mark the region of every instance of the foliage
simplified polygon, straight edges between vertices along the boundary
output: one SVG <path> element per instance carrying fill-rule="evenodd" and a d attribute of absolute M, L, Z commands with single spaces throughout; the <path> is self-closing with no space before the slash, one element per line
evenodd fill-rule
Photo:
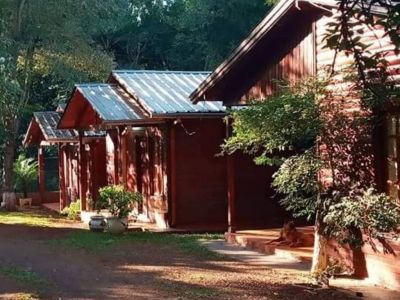
<path fill-rule="evenodd" d="M 359 230 L 369 236 L 367 237 L 381 239 L 385 238 L 385 234 L 396 232 L 400 223 L 400 206 L 386 195 L 378 193 L 372 188 L 359 192 L 351 192 L 349 196 L 343 197 L 336 203 L 330 206 L 324 218 L 324 222 L 327 226 L 326 229 L 328 234 L 335 237 L 339 240 L 345 243 L 349 243 L 355 246 L 359 246 L 361 241 L 359 235 Z"/>
<path fill-rule="evenodd" d="M 80 215 L 81 208 L 80 203 L 82 202 L 78 199 L 77 201 L 73 202 L 71 202 L 69 206 L 64 208 L 60 213 L 60 214 L 68 217 L 68 219 L 73 220 L 78 220 Z"/>
<path fill-rule="evenodd" d="M 100 196 L 97 205 L 97 209 L 108 209 L 112 216 L 116 217 L 121 218 L 127 217 L 133 208 L 133 204 L 142 201 L 143 197 L 139 192 L 130 192 L 125 190 L 124 186 L 121 185 L 105 186 L 99 190 Z"/>
<path fill-rule="evenodd" d="M 37 179 L 38 173 L 38 164 L 35 160 L 31 158 L 27 158 L 24 154 L 20 154 L 14 164 L 14 171 L 16 187 L 23 191 L 24 198 L 27 198 L 28 188 L 31 183 Z"/>
<path fill-rule="evenodd" d="M 248 33 L 264 15 L 269 6 L 262 0 L 251 1 L 241 0 L 222 1 L 218 0 L 155 0 L 131 1 L 130 10 L 120 11 L 116 18 L 118 26 L 115 30 L 109 30 L 106 34 L 97 36 L 98 40 L 104 44 L 106 49 L 114 53 L 119 66 L 126 68 L 163 69 L 182 70 L 209 70 L 215 68 L 236 46 Z"/>
<path fill-rule="evenodd" d="M 371 134 L 373 126 L 369 111 L 362 111 L 349 113 L 344 109 L 347 99 L 354 99 L 346 91 L 338 94 L 327 88 L 329 80 L 311 94 L 301 94 L 295 89 L 251 104 L 250 108 L 233 112 L 233 137 L 228 140 L 224 146 L 224 150 L 241 150 L 254 155 L 270 156 L 261 160 L 274 159 L 279 151 L 290 150 L 279 154 L 283 162 L 274 176 L 273 186 L 283 197 L 280 203 L 297 217 L 311 217 L 315 214 L 318 232 L 326 237 L 346 235 L 341 241 L 350 242 L 354 247 L 363 244 L 362 232 L 372 238 L 395 229 L 396 222 L 400 221 L 400 213 L 392 199 L 365 191 L 375 186 L 373 150 L 371 140 Z M 351 224 L 351 220 L 363 219 Z M 391 208 L 390 213 L 385 211 Z M 304 140 L 309 142 L 301 144 Z"/>
<path fill-rule="evenodd" d="M 317 175 L 324 163 L 319 158 L 314 155 L 315 151 L 313 148 L 304 153 L 287 158 L 280 167 L 278 171 L 273 176 L 274 179 L 272 185 L 280 195 L 284 195 L 280 202 L 287 210 L 292 212 L 294 217 L 305 217 L 309 220 L 314 217 L 319 193 L 319 184 Z"/>
<path fill-rule="evenodd" d="M 316 101 L 316 93 L 323 88 L 322 84 L 318 82 L 305 81 L 293 86 L 280 84 L 280 91 L 277 95 L 269 97 L 263 101 L 253 101 L 248 108 L 231 111 L 231 116 L 234 120 L 233 133 L 232 137 L 227 140 L 223 146 L 223 152 L 231 154 L 238 150 L 240 150 L 252 155 L 256 155 L 255 163 L 264 164 L 275 164 L 280 162 L 289 151 L 301 151 L 313 146 L 320 128 L 319 110 Z"/>

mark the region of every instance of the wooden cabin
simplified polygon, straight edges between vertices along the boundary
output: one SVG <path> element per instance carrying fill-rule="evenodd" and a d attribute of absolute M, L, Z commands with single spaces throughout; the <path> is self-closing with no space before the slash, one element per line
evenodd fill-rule
<path fill-rule="evenodd" d="M 88 172 L 87 178 L 88 184 L 91 188 L 90 193 L 87 197 L 92 198 L 96 201 L 98 194 L 98 188 L 105 185 L 105 170 L 101 166 L 105 166 L 105 143 L 104 134 L 100 132 L 85 132 L 81 138 L 76 130 L 60 130 L 56 128 L 58 124 L 62 110 L 61 106 L 56 111 L 40 112 L 36 112 L 29 126 L 23 143 L 25 147 L 34 145 L 38 147 L 39 177 L 39 190 L 40 200 L 36 203 L 59 202 L 59 211 L 81 197 L 82 191 L 80 181 L 81 177 L 79 172 L 82 164 L 86 164 Z M 59 166 L 59 190 L 57 198 L 53 197 L 49 198 L 49 193 L 45 188 L 45 172 L 44 147 L 53 145 L 58 146 L 59 154 L 58 162 Z M 84 146 L 80 153 L 80 140 Z M 94 164 L 94 162 L 99 162 L 99 164 Z"/>
<path fill-rule="evenodd" d="M 221 101 L 228 107 L 243 105 L 254 99 L 265 99 L 276 91 L 276 80 L 295 81 L 312 76 L 319 76 L 333 63 L 335 52 L 326 48 L 323 40 L 329 21 L 330 23 L 337 7 L 337 1 L 304 1 L 287 0 L 279 2 L 240 45 L 190 96 L 194 104 L 203 101 Z M 400 118 L 395 109 L 387 112 L 388 123 L 385 128 L 381 128 L 371 133 L 370 145 L 365 145 L 364 152 L 367 148 L 374 161 L 371 172 L 375 178 L 376 185 L 380 191 L 386 192 L 396 200 L 399 201 L 398 168 L 399 148 L 396 143 L 399 131 L 396 124 Z M 366 258 L 368 275 L 372 281 L 394 287 L 400 287 L 400 261 L 397 257 L 400 253 L 400 244 L 393 241 L 391 245 L 395 255 L 385 253 L 380 245 L 377 252 L 366 245 L 363 250 Z M 389 37 L 385 36 L 382 28 L 365 28 L 365 32 L 361 38 L 361 43 L 372 44 L 373 51 L 382 51 L 390 65 L 390 76 L 396 82 L 400 82 L 400 56 L 393 51 L 394 47 L 391 43 Z M 359 95 L 355 94 L 352 86 L 344 85 L 339 72 L 336 86 L 330 86 L 333 92 L 344 98 L 343 110 L 350 114 L 361 110 Z M 235 206 L 238 199 L 234 192 L 229 194 L 229 204 L 232 223 L 240 212 Z M 341 53 L 336 59 L 336 66 L 339 71 L 352 61 Z M 384 12 L 381 8 L 373 6 L 372 10 L 378 16 Z M 326 173 L 321 177 L 324 184 L 330 181 L 330 174 Z M 232 157 L 228 162 L 228 167 L 235 169 L 235 161 Z M 227 188 L 233 191 L 237 188 L 234 181 Z M 234 178 L 238 177 L 233 170 Z"/>
<path fill-rule="evenodd" d="M 227 185 L 229 176 L 225 157 L 217 155 L 225 136 L 226 126 L 224 121 L 225 109 L 219 102 L 204 102 L 196 106 L 190 102 L 188 96 L 210 73 L 204 72 L 132 71 L 114 71 L 110 76 L 108 84 L 77 85 L 73 94 L 59 123 L 59 129 L 99 129 L 106 130 L 107 168 L 107 179 L 109 184 L 123 184 L 130 190 L 142 192 L 145 200 L 139 209 L 140 219 L 156 223 L 161 227 L 176 227 L 200 230 L 203 229 L 226 230 L 228 219 Z M 241 184 L 239 192 L 243 200 L 251 204 L 253 195 L 258 194 L 269 195 L 262 178 L 267 174 L 264 168 L 256 167 L 249 158 L 243 156 L 240 167 Z M 275 218 L 274 211 L 268 201 L 263 198 L 262 205 L 243 206 L 243 215 L 252 215 L 254 223 L 265 220 L 264 215 L 261 211 L 271 211 L 271 219 Z M 246 185 L 251 183 L 256 188 L 250 189 Z M 257 180 L 263 184 L 254 185 Z"/>

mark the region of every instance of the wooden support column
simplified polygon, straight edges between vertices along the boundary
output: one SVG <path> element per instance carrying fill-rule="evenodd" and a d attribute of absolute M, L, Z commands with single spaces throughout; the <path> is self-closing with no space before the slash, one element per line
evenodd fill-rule
<path fill-rule="evenodd" d="M 66 207 L 67 203 L 67 197 L 66 184 L 65 163 L 65 145 L 60 145 L 59 148 L 59 179 L 60 199 L 60 211 Z"/>
<path fill-rule="evenodd" d="M 87 158 L 86 154 L 85 145 L 83 142 L 83 131 L 80 130 L 79 133 L 79 195 L 81 202 L 81 210 L 87 210 L 87 188 L 88 184 L 87 179 Z"/>
<path fill-rule="evenodd" d="M 171 226 L 175 226 L 177 221 L 177 210 L 176 187 L 176 129 L 175 127 L 172 123 L 170 127 L 169 142 L 169 147 L 170 145 L 169 153 L 170 159 L 169 163 L 170 169 L 170 183 L 169 188 L 170 186 L 171 204 L 170 210 L 171 214 Z"/>
<path fill-rule="evenodd" d="M 227 192 L 228 200 L 228 232 L 233 233 L 236 229 L 236 198 L 235 183 L 236 179 L 235 168 L 235 154 L 227 155 L 227 184 L 228 188 Z M 228 139 L 231 134 L 231 120 L 229 119 L 226 124 L 226 138 Z"/>
<path fill-rule="evenodd" d="M 128 170 L 128 160 L 127 145 L 129 138 L 131 130 L 130 128 L 125 128 L 121 133 L 121 138 L 120 136 L 121 142 L 120 158 L 121 164 L 121 174 L 120 178 L 121 182 L 127 190 L 128 186 L 128 182 L 127 178 Z"/>
<path fill-rule="evenodd" d="M 38 155 L 39 175 L 39 180 L 38 178 L 39 184 L 39 193 L 41 202 L 44 202 L 45 193 L 46 189 L 45 182 L 45 165 L 44 154 L 44 150 L 42 146 L 40 146 L 38 150 Z"/>

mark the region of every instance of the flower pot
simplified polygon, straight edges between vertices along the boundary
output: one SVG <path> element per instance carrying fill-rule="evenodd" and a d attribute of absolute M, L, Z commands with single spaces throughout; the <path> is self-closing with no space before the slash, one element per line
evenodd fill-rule
<path fill-rule="evenodd" d="M 105 230 L 106 226 L 106 224 L 105 217 L 101 215 L 90 216 L 89 226 L 90 230 L 94 232 L 102 232 Z"/>
<path fill-rule="evenodd" d="M 32 205 L 32 198 L 20 198 L 19 201 L 19 206 L 22 207 L 26 206 L 31 207 Z"/>
<path fill-rule="evenodd" d="M 107 223 L 106 229 L 107 227 L 107 232 L 112 233 L 119 234 L 117 233 L 122 233 L 126 231 L 128 226 L 127 218 L 109 217 L 107 219 L 106 217 Z"/>

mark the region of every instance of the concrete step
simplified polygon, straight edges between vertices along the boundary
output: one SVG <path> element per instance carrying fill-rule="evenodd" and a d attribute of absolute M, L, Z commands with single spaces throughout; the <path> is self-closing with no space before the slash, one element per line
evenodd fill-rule
<path fill-rule="evenodd" d="M 308 262 L 312 260 L 313 249 L 313 245 L 308 242 L 306 246 L 298 247 L 291 247 L 283 245 L 279 245 L 278 243 L 270 242 L 278 237 L 278 235 L 270 234 L 265 236 L 246 233 L 247 234 L 239 233 L 226 233 L 225 238 L 228 243 L 239 245 L 255 251 L 269 255 L 276 255 L 280 257 L 302 261 L 306 261 Z"/>

